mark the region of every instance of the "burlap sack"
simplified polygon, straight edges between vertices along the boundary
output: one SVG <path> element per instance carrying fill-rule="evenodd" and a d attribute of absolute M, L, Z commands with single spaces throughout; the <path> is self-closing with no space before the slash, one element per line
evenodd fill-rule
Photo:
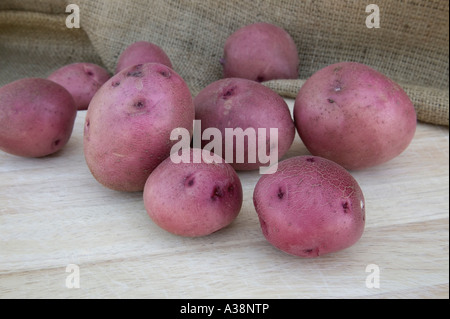
<path fill-rule="evenodd" d="M 224 42 L 231 33 L 240 27 L 255 22 L 263 21 L 275 24 L 285 29 L 291 34 L 298 46 L 301 63 L 298 80 L 281 80 L 264 83 L 282 95 L 294 98 L 305 79 L 321 68 L 329 64 L 342 61 L 355 61 L 367 64 L 389 76 L 403 86 L 415 104 L 420 121 L 449 126 L 449 0 L 406 1 L 374 0 L 380 10 L 380 28 L 367 28 L 366 19 L 373 12 L 365 12 L 369 1 L 345 0 L 334 1 L 316 0 L 303 1 L 297 0 L 133 0 L 128 1 L 120 0 L 0 0 L 0 85 L 28 76 L 46 77 L 52 71 L 65 64 L 82 61 L 97 63 L 113 72 L 119 55 L 126 46 L 138 40 L 146 40 L 161 46 L 171 58 L 175 70 L 185 79 L 194 96 L 208 84 L 221 78 L 222 70 L 219 61 L 222 55 Z M 80 28 L 66 28 L 66 20 L 69 14 L 64 11 L 69 3 L 77 4 L 80 9 Z"/>

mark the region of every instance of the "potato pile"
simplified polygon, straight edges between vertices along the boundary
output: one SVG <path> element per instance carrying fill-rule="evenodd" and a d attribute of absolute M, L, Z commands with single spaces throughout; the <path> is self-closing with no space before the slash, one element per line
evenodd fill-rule
<path fill-rule="evenodd" d="M 105 187 L 124 192 L 142 192 L 144 205 L 149 216 L 158 226 L 176 235 L 191 237 L 206 236 L 231 224 L 241 211 L 243 194 L 239 171 L 260 169 L 261 175 L 254 189 L 253 201 L 263 235 L 272 245 L 289 254 L 308 258 L 339 251 L 355 244 L 363 234 L 366 214 L 363 191 L 351 174 L 352 170 L 363 169 L 384 163 L 396 157 L 408 147 L 415 133 L 417 118 L 412 102 L 400 86 L 384 75 L 366 65 L 347 61 L 327 66 L 313 74 L 299 90 L 292 116 L 283 98 L 259 82 L 277 79 L 296 79 L 299 73 L 299 56 L 296 45 L 288 33 L 280 27 L 267 23 L 256 23 L 239 29 L 226 40 L 222 59 L 223 77 L 205 87 L 197 96 L 193 97 L 185 81 L 176 71 L 164 50 L 153 43 L 141 41 L 132 44 L 120 54 L 113 77 L 100 66 L 83 62 L 71 64 L 54 71 L 47 79 L 33 78 L 19 80 L 0 88 L 0 149 L 17 156 L 42 157 L 56 152 L 65 146 L 71 135 L 77 110 L 87 110 L 84 129 L 84 157 L 94 178 Z M 296 131 L 311 154 L 283 159 L 293 142 Z"/>

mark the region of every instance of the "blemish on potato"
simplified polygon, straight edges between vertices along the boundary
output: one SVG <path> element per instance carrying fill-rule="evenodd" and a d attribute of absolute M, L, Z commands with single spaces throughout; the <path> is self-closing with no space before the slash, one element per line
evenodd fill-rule
<path fill-rule="evenodd" d="M 84 135 L 87 136 L 89 131 L 90 122 L 89 119 L 86 119 L 85 124 L 84 131 Z"/>
<path fill-rule="evenodd" d="M 121 158 L 125 157 L 125 155 L 118 153 L 115 152 L 111 154 L 117 157 Z"/>
<path fill-rule="evenodd" d="M 171 72 L 168 70 L 163 70 L 159 72 L 162 76 L 166 78 L 170 78 L 171 76 Z"/>
<path fill-rule="evenodd" d="M 285 193 L 282 189 L 282 187 L 279 187 L 277 194 L 277 196 L 280 200 L 283 199 L 284 195 L 285 195 Z"/>
<path fill-rule="evenodd" d="M 112 87 L 117 87 L 121 84 L 120 81 L 113 81 L 112 83 Z"/>
<path fill-rule="evenodd" d="M 213 192 L 211 196 L 211 198 L 214 202 L 217 198 L 222 198 L 223 196 L 223 192 L 221 188 L 219 187 L 221 186 L 215 186 L 213 190 Z"/>
<path fill-rule="evenodd" d="M 138 77 L 142 77 L 145 75 L 141 72 L 143 71 L 131 71 L 127 73 L 127 76 L 130 77 L 135 77 L 140 78 Z"/>
<path fill-rule="evenodd" d="M 233 102 L 231 100 L 227 100 L 226 102 L 225 100 L 224 106 L 223 104 L 224 110 L 223 114 L 226 115 L 228 115 L 233 106 Z"/>
<path fill-rule="evenodd" d="M 184 182 L 185 186 L 190 187 L 192 187 L 195 183 L 195 178 L 192 173 L 188 175 L 187 175 L 184 180 Z"/>
<path fill-rule="evenodd" d="M 145 102 L 141 100 L 138 101 L 133 104 L 133 105 L 135 108 L 140 109 L 144 108 L 145 106 Z"/>
<path fill-rule="evenodd" d="M 340 79 L 336 79 L 334 82 L 333 87 L 334 92 L 340 92 L 342 91 L 344 86 L 343 85 Z"/>
<path fill-rule="evenodd" d="M 344 202 L 343 204 L 342 202 L 342 207 L 344 211 L 344 213 L 349 213 L 350 205 L 348 202 Z"/>
<path fill-rule="evenodd" d="M 135 81 L 135 86 L 136 90 L 141 91 L 143 90 L 144 86 L 142 79 L 138 79 L 140 80 Z"/>
<path fill-rule="evenodd" d="M 141 70 L 143 65 L 141 64 L 139 64 L 135 66 L 131 71 L 127 72 L 126 76 L 129 77 L 137 77 L 139 78 L 144 76 L 143 72 Z"/>
<path fill-rule="evenodd" d="M 311 255 L 318 256 L 319 256 L 319 249 L 317 248 L 309 248 L 311 249 L 307 249 L 303 250 L 303 253 L 306 255 L 313 256 Z"/>
<path fill-rule="evenodd" d="M 237 86 L 231 86 L 233 87 L 229 87 L 225 89 L 222 95 L 222 98 L 226 100 L 227 99 L 229 99 L 233 94 L 234 96 Z"/>

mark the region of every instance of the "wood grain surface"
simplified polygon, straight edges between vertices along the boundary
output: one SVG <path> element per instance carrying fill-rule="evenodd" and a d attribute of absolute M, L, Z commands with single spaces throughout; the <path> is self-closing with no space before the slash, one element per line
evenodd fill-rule
<path fill-rule="evenodd" d="M 416 135 L 409 148 L 397 158 L 380 166 L 352 173 L 364 191 L 366 202 L 366 229 L 359 242 L 346 250 L 312 259 L 304 259 L 286 254 L 271 246 L 263 237 L 252 201 L 253 189 L 259 177 L 258 171 L 239 173 L 244 191 L 244 203 L 239 216 L 230 226 L 209 236 L 194 239 L 175 236 L 157 227 L 146 214 L 141 193 L 121 193 L 104 188 L 90 174 L 83 156 L 83 128 L 85 112 L 79 112 L 71 140 L 61 152 L 45 158 L 35 159 L 21 158 L 0 152 L 0 298 L 449 298 L 449 129 L 419 123 Z M 297 137 L 285 158 L 309 153 Z M 73 287 L 77 273 L 71 269 L 78 269 L 79 287 Z M 377 278 L 380 287 L 372 287 Z M 287 100 L 291 110 L 294 101 Z"/>

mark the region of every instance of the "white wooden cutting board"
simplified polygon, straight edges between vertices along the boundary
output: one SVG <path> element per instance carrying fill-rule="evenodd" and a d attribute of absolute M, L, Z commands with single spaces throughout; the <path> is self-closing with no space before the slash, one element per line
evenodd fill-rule
<path fill-rule="evenodd" d="M 366 202 L 366 229 L 360 241 L 350 249 L 313 259 L 304 259 L 286 254 L 272 247 L 262 235 L 252 201 L 253 189 L 260 175 L 257 171 L 240 173 L 244 191 L 244 203 L 239 216 L 230 226 L 207 237 L 193 239 L 174 236 L 157 227 L 146 214 L 141 193 L 121 193 L 107 189 L 93 179 L 84 161 L 82 139 L 85 112 L 79 112 L 71 140 L 61 152 L 46 158 L 36 159 L 19 158 L 0 151 L 0 298 L 449 298 L 449 128 L 419 124 L 416 135 L 411 145 L 401 156 L 381 166 L 352 173 L 364 191 Z M 309 154 L 297 136 L 287 157 Z M 294 101 L 288 100 L 291 110 Z"/>

